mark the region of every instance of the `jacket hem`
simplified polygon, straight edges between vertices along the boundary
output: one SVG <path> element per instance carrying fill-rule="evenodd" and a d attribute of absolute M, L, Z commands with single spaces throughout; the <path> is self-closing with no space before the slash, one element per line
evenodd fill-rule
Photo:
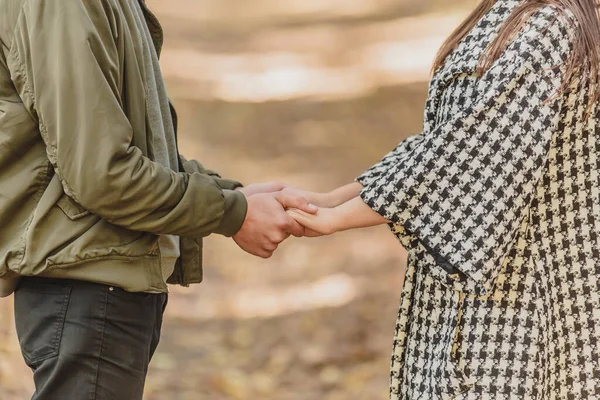
<path fill-rule="evenodd" d="M 120 257 L 105 257 L 68 264 L 54 264 L 38 275 L 42 277 L 80 280 L 114 286 L 130 292 L 154 292 L 167 293 L 168 289 L 162 275 L 160 258 L 156 256 L 134 257 Z"/>

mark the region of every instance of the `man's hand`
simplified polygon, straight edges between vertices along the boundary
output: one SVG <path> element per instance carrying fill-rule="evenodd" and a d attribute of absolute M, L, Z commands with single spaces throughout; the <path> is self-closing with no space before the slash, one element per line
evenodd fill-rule
<path fill-rule="evenodd" d="M 336 206 L 335 201 L 331 193 L 321 193 L 313 192 L 297 187 L 287 186 L 281 191 L 286 194 L 295 196 L 299 196 L 306 199 L 312 204 L 320 208 L 332 208 Z"/>
<path fill-rule="evenodd" d="M 248 206 L 247 216 L 239 232 L 232 239 L 244 250 L 249 253 L 264 258 L 270 258 L 279 245 L 291 235 L 299 237 L 303 236 L 305 232 L 302 226 L 286 213 L 286 209 L 293 208 L 301 210 L 309 214 L 315 214 L 318 209 L 302 197 L 281 192 L 261 193 L 247 196 Z"/>
<path fill-rule="evenodd" d="M 278 192 L 284 189 L 287 186 L 278 182 L 266 182 L 264 183 L 259 183 L 251 184 L 247 186 L 236 189 L 241 192 L 247 197 L 253 196 L 254 195 L 264 193 L 271 193 Z"/>
<path fill-rule="evenodd" d="M 336 189 L 327 193 L 318 193 L 305 190 L 301 188 L 287 185 L 285 187 L 282 191 L 287 194 L 299 196 L 306 198 L 310 203 L 315 205 L 320 208 L 333 208 L 343 204 L 359 196 L 362 186 L 360 183 L 354 182 Z"/>

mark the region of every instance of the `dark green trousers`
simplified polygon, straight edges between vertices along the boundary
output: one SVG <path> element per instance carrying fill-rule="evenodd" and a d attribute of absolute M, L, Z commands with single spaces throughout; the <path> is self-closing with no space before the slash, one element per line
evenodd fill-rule
<path fill-rule="evenodd" d="M 31 400 L 141 400 L 149 363 L 159 341 L 163 315 L 167 300 L 167 294 L 129 293 L 120 289 L 88 282 L 39 278 L 24 278 L 15 292 L 15 316 L 17 332 L 24 359 L 33 372 L 36 390 Z"/>

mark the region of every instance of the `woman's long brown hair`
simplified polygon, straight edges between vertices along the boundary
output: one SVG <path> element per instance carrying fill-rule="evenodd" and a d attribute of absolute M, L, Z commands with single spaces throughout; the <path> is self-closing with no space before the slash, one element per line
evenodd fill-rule
<path fill-rule="evenodd" d="M 579 84 L 590 89 L 589 98 L 590 106 L 600 98 L 600 91 L 598 87 L 600 83 L 600 17 L 598 0 L 523 0 L 521 4 L 517 6 L 500 30 L 499 34 L 480 58 L 478 70 L 480 75 L 484 72 L 494 63 L 529 16 L 541 7 L 547 5 L 553 5 L 562 10 L 569 10 L 574 16 L 576 20 L 573 39 L 573 50 L 569 59 L 566 63 L 566 72 L 563 84 L 560 91 L 571 85 L 572 80 L 575 76 Z M 482 0 L 475 9 L 459 27 L 453 32 L 440 49 L 434 63 L 434 70 L 440 67 L 461 41 L 475 26 L 480 19 L 493 7 L 497 0 Z"/>

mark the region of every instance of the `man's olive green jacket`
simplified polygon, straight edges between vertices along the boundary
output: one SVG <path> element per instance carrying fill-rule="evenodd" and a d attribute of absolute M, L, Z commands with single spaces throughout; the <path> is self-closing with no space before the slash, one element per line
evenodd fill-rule
<path fill-rule="evenodd" d="M 32 275 L 85 280 L 118 286 L 130 291 L 167 291 L 161 271 L 158 237 L 162 234 L 179 235 L 181 256 L 168 283 L 187 285 L 202 280 L 202 237 L 215 233 L 232 236 L 240 229 L 245 217 L 247 204 L 242 193 L 234 190 L 240 183 L 221 178 L 195 161 L 180 160 L 180 173 L 156 163 L 149 154 L 145 83 L 147 74 L 140 52 L 142 38 L 132 25 L 131 0 L 0 0 L 0 278 L 5 284 L 13 277 Z M 142 7 L 156 51 L 159 55 L 163 37 L 159 23 L 142 2 Z"/>

